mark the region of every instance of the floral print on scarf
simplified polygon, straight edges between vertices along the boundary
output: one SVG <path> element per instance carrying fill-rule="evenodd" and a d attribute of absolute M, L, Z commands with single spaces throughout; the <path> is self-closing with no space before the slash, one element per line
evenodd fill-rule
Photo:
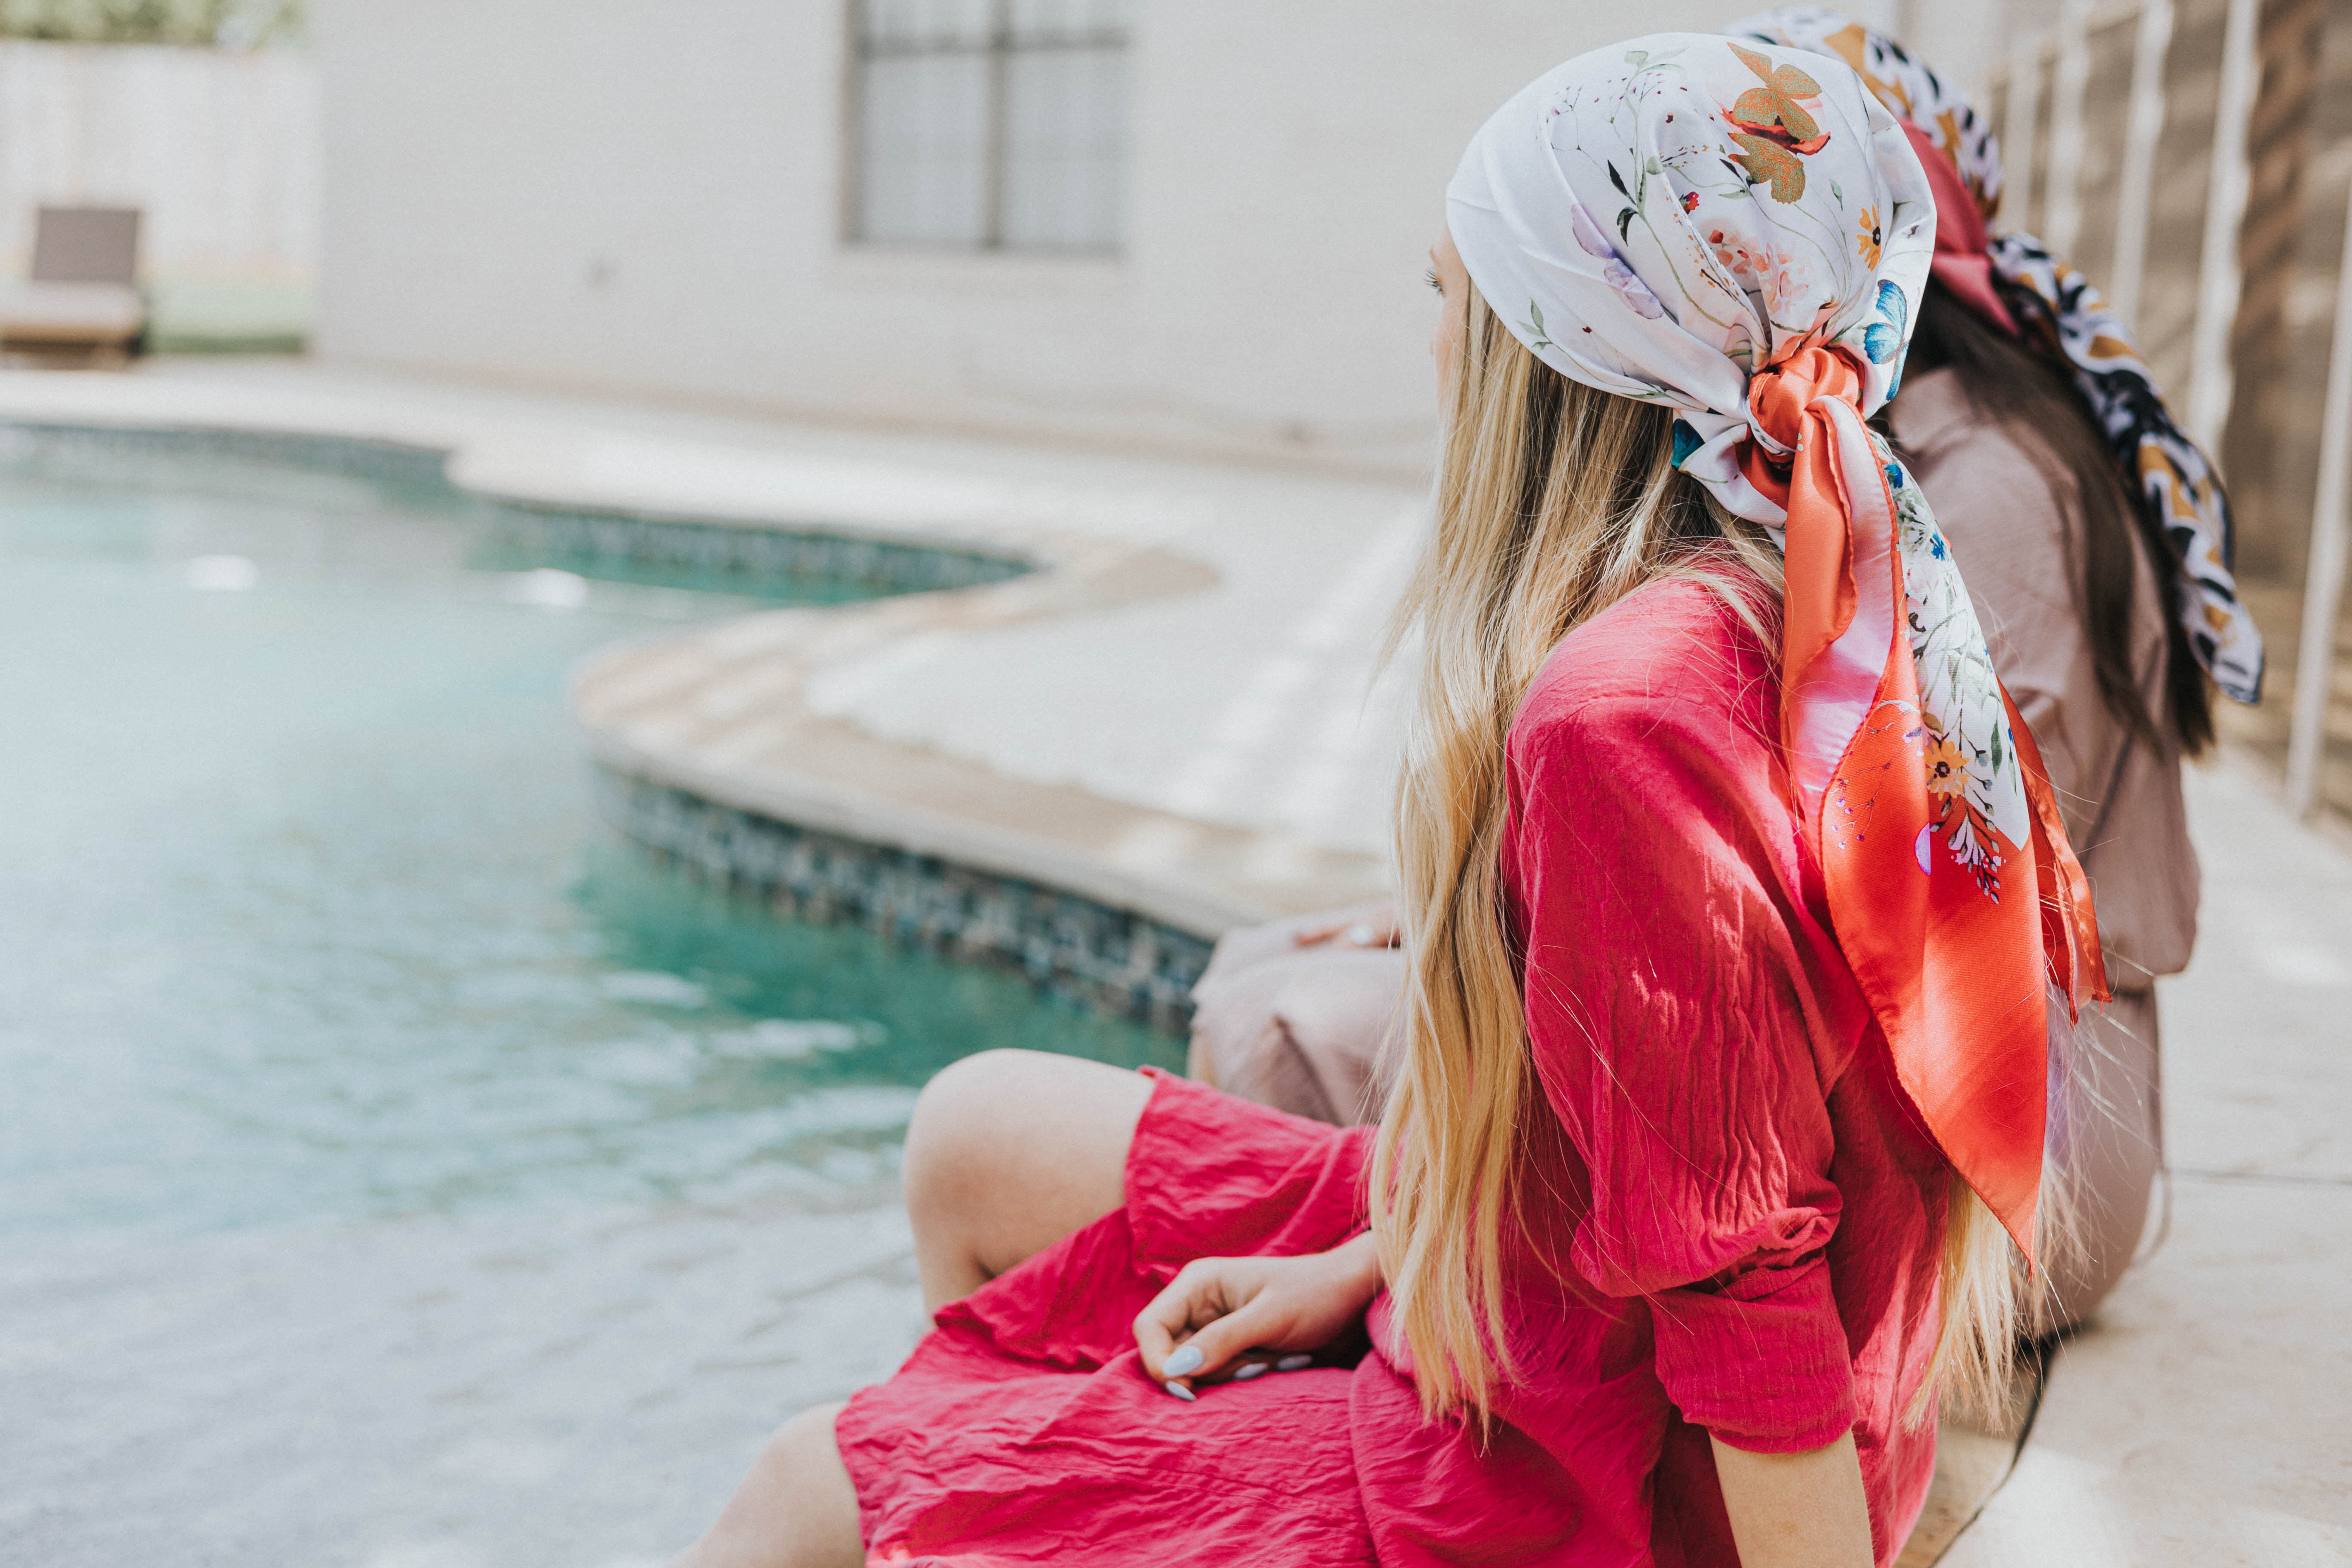
<path fill-rule="evenodd" d="M 1738 515 L 1777 526 L 1780 510 L 1743 478 L 1737 453 L 1748 437 L 1747 376 L 1808 347 L 1844 346 L 1864 363 L 1864 414 L 1881 405 L 1899 374 L 1899 352 L 1872 359 L 1866 338 L 1890 319 L 1880 304 L 1881 285 L 1893 288 L 1906 321 L 1924 287 L 1933 247 L 1933 198 L 1906 134 L 1849 70 L 1827 71 L 1792 51 L 1747 47 L 1703 36 L 1668 35 L 1634 40 L 1559 68 L 1520 93 L 1474 141 L 1447 194 L 1452 231 L 1480 289 L 1528 347 L 1568 376 L 1614 393 L 1676 406 L 1698 440 L 1683 465 Z M 1521 188 L 1549 187 L 1546 212 L 1520 212 Z"/>
<path fill-rule="evenodd" d="M 1956 862 L 1968 868 L 1989 897 L 1999 897 L 2002 843 L 2028 844 L 2032 831 L 2018 755 L 1984 636 L 1958 574 L 1942 568 L 1951 554 L 1923 494 L 1875 431 L 1871 437 L 1894 500 L 1899 549 L 1905 566 L 1906 633 L 1918 675 L 1920 733 L 1936 819 L 1921 829 L 1914 852 L 1927 869 L 1931 838 L 1939 837 Z"/>
<path fill-rule="evenodd" d="M 1998 208 L 2003 188 L 1997 137 L 1966 98 L 1895 40 L 1830 8 L 1811 5 L 1784 7 L 1726 26 L 1724 35 L 1839 58 L 1855 71 L 1871 92 L 1896 117 L 1918 125 L 1952 163 L 1988 220 Z"/>

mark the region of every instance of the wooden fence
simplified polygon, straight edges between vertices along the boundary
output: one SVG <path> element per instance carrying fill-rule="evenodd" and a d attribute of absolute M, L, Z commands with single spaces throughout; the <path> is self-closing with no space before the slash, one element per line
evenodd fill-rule
<path fill-rule="evenodd" d="M 2158 376 L 2196 435 L 2219 458 L 2238 513 L 2238 573 L 2270 649 L 2271 673 L 2263 707 L 2225 714 L 2224 733 L 2280 761 L 2295 809 L 2352 811 L 2352 633 L 2343 616 L 2347 504 L 2352 504 L 2352 273 L 2342 266 L 2352 239 L 2352 0 L 2139 0 L 2116 5 L 2061 0 L 2048 28 L 2017 39 L 1990 103 L 2003 141 L 2009 191 L 2000 222 L 2036 233 L 2098 284 L 2137 330 Z"/>

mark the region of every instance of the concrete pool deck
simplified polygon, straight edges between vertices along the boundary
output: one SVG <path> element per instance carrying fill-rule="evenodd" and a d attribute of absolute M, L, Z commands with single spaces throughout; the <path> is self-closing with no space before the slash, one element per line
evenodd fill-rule
<path fill-rule="evenodd" d="M 590 661 L 576 689 L 591 747 L 608 761 L 761 809 L 1033 875 L 1199 930 L 1378 887 L 1393 693 L 1367 693 L 1382 618 L 1408 564 L 1423 498 L 1394 482 L 812 428 L 282 364 L 188 363 L 113 377 L 0 373 L 0 419 L 290 428 L 450 447 L 460 483 L 543 501 L 843 527 L 1021 551 L 1048 569 L 1005 584 L 820 612 L 779 611 L 633 644 Z M 93 1508 L 44 1502 L 47 1488 L 86 1489 L 123 1437 L 167 1461 L 193 1443 L 185 1486 L 150 1477 L 138 1500 L 184 1525 L 201 1504 L 214 1541 L 270 1543 L 250 1560 L 435 1564 L 643 1561 L 715 1505 L 762 1422 L 875 1374 L 892 1348 L 851 1334 L 827 1357 L 835 1325 L 895 1321 L 901 1348 L 919 1327 L 901 1240 L 881 1194 L 871 1211 L 625 1215 L 533 1238 L 427 1224 L 186 1247 L 163 1258 L 76 1249 L 18 1266 L 0 1296 L 28 1393 L 98 1403 L 65 1448 L 11 1468 L 31 1486 L 0 1517 L 74 1546 L 45 1561 L 117 1562 L 169 1537 L 72 1532 Z M 2013 1473 L 2003 1444 L 1954 1435 L 1932 1512 L 1906 1562 L 2083 1566 L 2352 1563 L 2352 1342 L 2339 1301 L 2352 1262 L 2352 860 L 2337 840 L 2289 823 L 2258 773 L 2231 758 L 2192 773 L 2190 809 L 2208 878 L 2203 937 L 2192 969 L 2164 984 L 2170 1228 L 2093 1328 L 2062 1348 Z M 295 1456 L 316 1398 L 339 1410 L 364 1384 L 346 1458 L 384 1434 L 373 1493 L 340 1500 L 305 1556 L 268 1510 L 297 1491 L 287 1480 L 230 1506 L 257 1456 Z M 684 1281 L 614 1320 L 567 1304 L 605 1266 Z M 312 1349 L 310 1379 L 263 1387 L 239 1363 L 264 1334 Z M 518 1517 L 562 1518 L 565 1555 L 527 1550 Z M 635 1474 L 667 1490 L 633 1514 L 620 1505 Z M 69 1368 L 122 1353 L 138 1365 L 78 1380 Z M 106 1412 L 138 1401 L 153 1411 L 117 1432 Z M 182 1287 L 144 1287 L 160 1263 Z M 374 1545 L 325 1554 L 329 1538 Z"/>

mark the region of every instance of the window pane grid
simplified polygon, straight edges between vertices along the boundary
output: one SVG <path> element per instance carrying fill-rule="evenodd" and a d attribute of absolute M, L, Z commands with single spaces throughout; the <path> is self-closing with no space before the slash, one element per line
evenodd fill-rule
<path fill-rule="evenodd" d="M 973 248 L 1116 251 L 1123 237 L 1128 34 L 1132 0 L 860 0 L 855 9 L 856 186 L 850 216 L 856 239 Z"/>
<path fill-rule="evenodd" d="M 996 0 L 865 0 L 857 8 L 858 39 L 863 47 L 884 45 L 905 48 L 988 47 L 999 31 Z"/>

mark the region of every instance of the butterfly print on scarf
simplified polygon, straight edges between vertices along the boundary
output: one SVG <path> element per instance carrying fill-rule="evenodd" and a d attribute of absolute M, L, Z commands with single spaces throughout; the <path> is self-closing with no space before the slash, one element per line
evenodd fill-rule
<path fill-rule="evenodd" d="M 1830 139 L 1798 100 L 1821 97 L 1822 89 L 1815 80 L 1795 66 L 1775 64 L 1769 57 L 1732 45 L 1731 51 L 1765 83 L 1743 92 L 1727 112 L 1735 129 L 1732 138 L 1744 151 L 1728 161 L 1739 166 L 1751 184 L 1767 184 L 1774 200 L 1787 205 L 1801 200 L 1805 190 L 1805 172 L 1800 158 L 1819 153 Z"/>

